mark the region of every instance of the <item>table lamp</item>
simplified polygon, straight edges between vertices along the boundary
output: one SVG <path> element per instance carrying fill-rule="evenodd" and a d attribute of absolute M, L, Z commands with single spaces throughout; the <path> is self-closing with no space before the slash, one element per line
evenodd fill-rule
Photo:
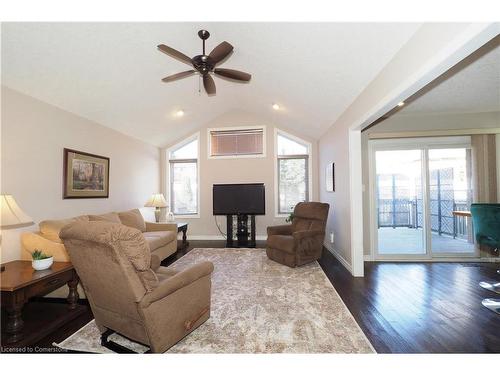
<path fill-rule="evenodd" d="M 2 230 L 7 229 L 12 229 L 27 226 L 34 224 L 32 218 L 25 214 L 19 206 L 12 195 L 6 194 L 1 194 L 0 199 L 1 219 L 0 223 L 0 227 Z M 4 271 L 5 267 L 1 265 L 1 271 Z M 1 242 L 1 234 L 0 236 L 0 244 Z"/>
<path fill-rule="evenodd" d="M 155 218 L 157 223 L 160 222 L 161 212 L 161 208 L 168 207 L 168 205 L 163 195 L 164 194 L 159 193 L 157 194 L 153 194 L 149 200 L 145 203 L 145 207 L 155 207 Z"/>

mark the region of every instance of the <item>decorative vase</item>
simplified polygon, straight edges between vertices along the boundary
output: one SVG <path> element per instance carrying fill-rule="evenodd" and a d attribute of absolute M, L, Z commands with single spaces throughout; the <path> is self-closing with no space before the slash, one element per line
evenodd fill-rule
<path fill-rule="evenodd" d="M 35 270 L 39 271 L 41 270 L 45 270 L 51 267 L 53 263 L 53 257 L 50 257 L 48 258 L 36 260 L 32 260 L 32 266 Z"/>
<path fill-rule="evenodd" d="M 171 222 L 169 223 L 175 222 L 175 218 L 173 213 L 172 212 L 168 212 L 167 215 L 167 222 Z"/>

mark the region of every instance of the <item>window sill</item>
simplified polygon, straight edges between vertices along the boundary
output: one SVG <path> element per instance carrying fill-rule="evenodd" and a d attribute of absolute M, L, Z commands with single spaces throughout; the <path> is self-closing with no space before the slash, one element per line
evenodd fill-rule
<path fill-rule="evenodd" d="M 174 212 L 174 216 L 176 219 L 179 218 L 187 219 L 191 218 L 195 219 L 196 218 L 200 218 L 200 214 L 175 214 Z"/>

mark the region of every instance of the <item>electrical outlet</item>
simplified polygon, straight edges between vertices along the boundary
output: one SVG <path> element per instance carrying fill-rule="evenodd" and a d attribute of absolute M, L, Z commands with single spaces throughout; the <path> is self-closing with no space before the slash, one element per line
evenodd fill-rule
<path fill-rule="evenodd" d="M 333 245 L 334 241 L 334 232 L 331 232 L 330 235 L 330 241 Z"/>

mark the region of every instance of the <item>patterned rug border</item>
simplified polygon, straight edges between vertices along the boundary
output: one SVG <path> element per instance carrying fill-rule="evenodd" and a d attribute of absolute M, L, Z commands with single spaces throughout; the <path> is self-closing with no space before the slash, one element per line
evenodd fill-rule
<path fill-rule="evenodd" d="M 377 352 L 368 338 L 360 326 L 347 306 L 327 276 L 320 264 L 316 261 L 314 261 L 318 266 L 324 279 L 325 279 L 327 283 L 341 302 L 348 314 L 354 325 L 358 328 L 362 335 L 365 341 L 371 349 L 373 353 L 356 353 L 359 354 L 377 354 Z M 95 323 L 95 319 L 92 320 L 75 332 L 60 342 L 59 343 L 53 342 L 52 345 L 59 348 L 66 350 L 77 351 L 85 353 L 96 354 L 117 354 L 115 353 L 85 352 L 73 347 L 65 346 L 64 343 L 69 340 L 82 331 L 88 326 Z M 190 251 L 200 250 L 198 249 L 209 250 L 219 250 L 222 248 L 194 248 Z M 265 248 L 237 248 L 240 250 L 265 250 Z M 168 267 L 175 265 L 183 258 L 179 258 Z M 245 353 L 248 354 L 267 354 L 265 353 Z M 337 354 L 335 353 L 323 353 L 326 354 Z M 223 354 L 221 353 L 211 353 L 214 354 Z M 286 354 L 284 353 L 274 353 L 277 354 Z M 174 352 L 169 354 L 175 354 Z M 244 352 L 239 354 L 245 354 Z"/>

